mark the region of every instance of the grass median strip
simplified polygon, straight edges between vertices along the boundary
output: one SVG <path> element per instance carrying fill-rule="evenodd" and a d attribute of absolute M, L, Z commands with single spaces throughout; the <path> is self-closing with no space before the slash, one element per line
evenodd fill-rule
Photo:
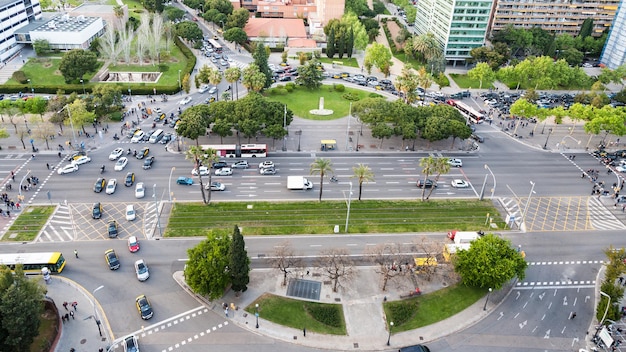
<path fill-rule="evenodd" d="M 31 241 L 36 237 L 53 213 L 56 207 L 54 206 L 27 206 L 16 219 L 13 224 L 8 230 L 2 239 L 6 241 Z"/>
<path fill-rule="evenodd" d="M 210 232 L 218 234 L 230 235 L 235 224 L 241 228 L 244 235 L 328 234 L 333 232 L 334 226 L 339 225 L 342 233 L 345 225 L 347 207 L 344 201 L 304 202 L 236 202 L 214 203 L 209 206 L 198 203 L 177 203 L 174 207 L 164 236 L 170 237 L 203 236 Z M 352 201 L 349 222 L 349 233 L 437 232 L 455 229 L 465 231 L 487 230 L 486 222 L 487 216 L 491 217 L 499 230 L 505 227 L 497 210 L 490 201 L 464 200 L 399 201 L 379 200 Z"/>

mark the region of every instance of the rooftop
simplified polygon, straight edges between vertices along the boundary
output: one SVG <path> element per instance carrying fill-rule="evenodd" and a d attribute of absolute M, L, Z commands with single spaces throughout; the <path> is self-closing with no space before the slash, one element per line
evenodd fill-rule
<path fill-rule="evenodd" d="M 97 17 L 75 16 L 73 17 L 68 14 L 57 15 L 50 19 L 45 21 L 41 21 L 34 22 L 31 31 L 36 32 L 79 32 L 101 18 Z"/>
<path fill-rule="evenodd" d="M 262 18 L 250 18 L 247 23 L 244 29 L 248 36 L 254 38 L 254 37 L 295 38 L 305 38 L 307 37 L 303 19 Z"/>

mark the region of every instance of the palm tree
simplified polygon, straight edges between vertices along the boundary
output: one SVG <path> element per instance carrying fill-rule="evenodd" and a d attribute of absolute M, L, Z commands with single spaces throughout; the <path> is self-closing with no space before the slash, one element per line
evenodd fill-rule
<path fill-rule="evenodd" d="M 423 67 L 419 70 L 418 70 L 416 78 L 418 85 L 424 89 L 424 96 L 425 94 L 427 89 L 431 87 L 432 83 L 432 76 L 428 73 L 424 67 Z M 422 99 L 424 98 L 423 96 Z"/>
<path fill-rule="evenodd" d="M 364 164 L 359 164 L 353 167 L 352 169 L 354 173 L 353 178 L 358 178 L 359 188 L 359 193 L 358 200 L 361 201 L 362 190 L 362 186 L 364 182 L 369 182 L 374 180 L 374 174 L 369 166 Z"/>
<path fill-rule="evenodd" d="M 216 151 L 212 149 L 203 150 L 201 147 L 195 146 L 191 146 L 185 153 L 185 157 L 189 160 L 193 160 L 194 166 L 198 173 L 198 174 L 203 202 L 208 205 L 211 200 L 211 193 L 209 189 L 208 200 L 205 194 L 205 191 L 202 180 L 202 176 L 200 172 L 200 167 L 204 165 L 209 169 L 209 186 L 211 183 L 212 175 L 211 170 L 213 162 L 218 161 L 219 159 L 216 154 Z"/>
<path fill-rule="evenodd" d="M 424 174 L 424 181 L 421 194 L 421 200 L 425 202 L 426 181 L 433 172 L 434 167 L 435 163 L 435 158 L 431 156 L 428 156 L 428 157 L 420 159 L 419 165 L 422 169 L 422 174 Z M 433 183 L 433 187 L 435 186 Z"/>
<path fill-rule="evenodd" d="M 320 184 L 319 201 L 321 202 L 322 197 L 323 187 L 324 178 L 325 174 L 332 173 L 334 172 L 332 168 L 332 162 L 328 159 L 318 158 L 311 164 L 310 169 L 310 175 L 319 174 L 320 176 Z"/>
<path fill-rule="evenodd" d="M 448 162 L 448 158 L 434 158 L 434 162 L 431 169 L 432 173 L 436 173 L 435 179 L 433 183 L 433 187 L 431 187 L 426 199 L 427 200 L 429 199 L 435 187 L 434 187 L 438 182 L 442 174 L 448 174 L 450 170 L 450 165 Z"/>
<path fill-rule="evenodd" d="M 415 52 L 420 54 L 424 61 L 425 62 L 441 56 L 442 54 L 442 50 L 441 45 L 437 41 L 433 33 L 429 32 L 415 37 L 412 42 L 412 47 Z"/>
<path fill-rule="evenodd" d="M 241 77 L 242 76 L 242 72 L 240 68 L 235 66 L 236 67 L 227 68 L 229 69 L 225 70 L 224 75 L 225 79 L 231 84 L 231 89 L 234 82 L 234 86 L 236 93 L 236 98 L 238 101 L 238 81 Z"/>
<path fill-rule="evenodd" d="M 418 86 L 417 76 L 405 65 L 400 76 L 397 76 L 395 83 L 395 86 L 397 90 L 403 93 L 404 97 L 404 102 L 408 104 L 412 103 L 415 99 L 415 92 Z"/>

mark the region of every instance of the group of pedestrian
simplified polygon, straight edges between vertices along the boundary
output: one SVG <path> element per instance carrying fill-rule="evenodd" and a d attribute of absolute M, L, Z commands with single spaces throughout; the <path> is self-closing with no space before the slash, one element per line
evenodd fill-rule
<path fill-rule="evenodd" d="M 62 314 L 61 315 L 63 323 L 68 322 L 69 322 L 70 318 L 70 316 L 73 321 L 75 318 L 75 313 L 77 310 L 77 302 L 75 302 L 69 303 L 65 301 L 62 305 L 68 313 Z M 73 309 L 74 310 L 67 308 L 69 304 Z"/>
<path fill-rule="evenodd" d="M 599 171 L 595 169 L 588 169 L 582 174 L 582 178 L 585 178 L 587 174 L 590 178 L 592 182 L 596 182 L 599 176 Z"/>

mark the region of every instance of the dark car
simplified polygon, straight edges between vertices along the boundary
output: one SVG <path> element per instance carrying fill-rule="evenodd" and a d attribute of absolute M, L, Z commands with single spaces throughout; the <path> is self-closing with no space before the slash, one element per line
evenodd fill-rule
<path fill-rule="evenodd" d="M 149 149 L 148 147 L 144 147 L 137 153 L 136 158 L 138 159 L 142 159 L 148 155 L 149 153 Z"/>
<path fill-rule="evenodd" d="M 404 347 L 399 349 L 399 352 L 430 352 L 430 349 L 427 347 L 423 345 L 412 345 L 414 346 L 410 346 Z"/>
<path fill-rule="evenodd" d="M 216 162 L 212 165 L 214 169 L 220 169 L 226 167 L 228 167 L 228 163 L 220 161 L 221 162 Z"/>
<path fill-rule="evenodd" d="M 428 188 L 437 187 L 437 183 L 430 179 L 423 180 L 421 179 L 417 181 L 417 187 L 420 188 Z"/>
<path fill-rule="evenodd" d="M 101 193 L 104 189 L 106 186 L 106 180 L 103 178 L 98 178 L 94 185 L 93 190 L 97 193 Z"/>
<path fill-rule="evenodd" d="M 113 220 L 108 223 L 108 234 L 109 238 L 113 238 L 118 236 L 118 227 L 117 222 Z"/>
<path fill-rule="evenodd" d="M 110 269 L 111 270 L 115 270 L 119 269 L 120 265 L 120 263 L 118 257 L 113 249 L 108 249 L 105 253 L 105 259 Z"/>
<path fill-rule="evenodd" d="M 151 169 L 151 167 L 154 162 L 155 158 L 154 156 L 150 156 L 144 160 L 143 170 Z"/>
<path fill-rule="evenodd" d="M 165 134 L 162 138 L 160 142 L 162 144 L 166 144 L 172 140 L 172 133 L 165 133 Z"/>
<path fill-rule="evenodd" d="M 95 219 L 100 219 L 102 215 L 102 208 L 101 203 L 97 202 L 98 203 L 94 203 L 92 210 L 92 218 Z"/>
<path fill-rule="evenodd" d="M 278 80 L 282 82 L 291 81 L 292 77 L 288 75 L 284 75 L 280 77 L 279 78 Z"/>
<path fill-rule="evenodd" d="M 134 184 L 135 180 L 135 174 L 131 172 L 130 172 L 126 174 L 125 185 L 126 187 L 130 187 Z"/>

